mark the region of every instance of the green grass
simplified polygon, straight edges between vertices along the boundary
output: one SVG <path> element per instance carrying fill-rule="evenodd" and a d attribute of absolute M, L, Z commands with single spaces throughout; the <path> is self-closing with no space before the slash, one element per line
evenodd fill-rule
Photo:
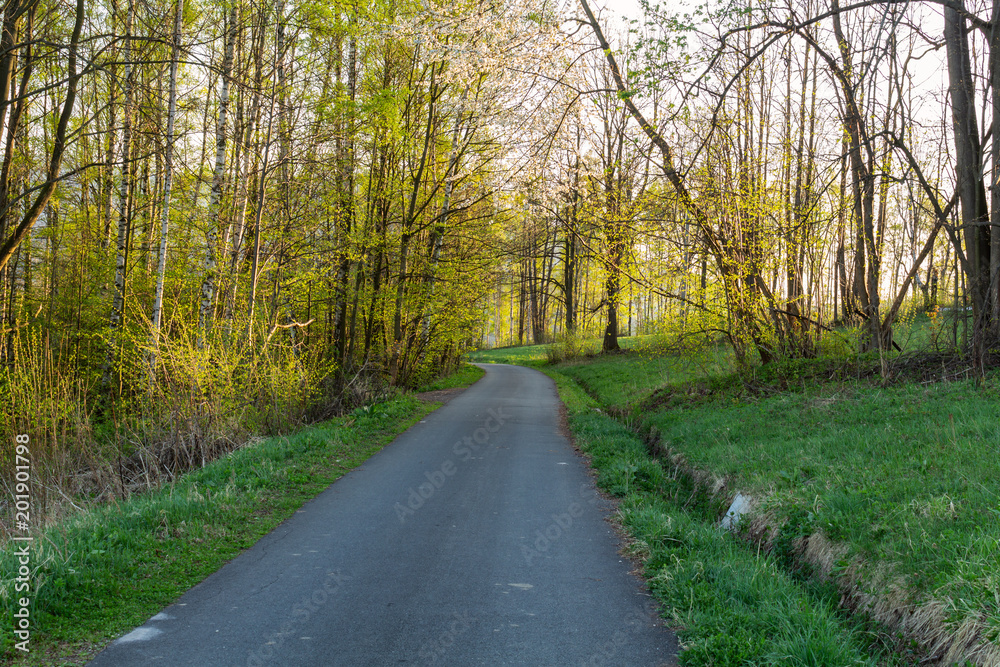
<path fill-rule="evenodd" d="M 467 361 L 478 363 L 502 363 L 538 367 L 550 365 L 549 355 L 553 348 L 567 345 L 564 338 L 556 342 L 537 345 L 514 346 L 490 349 L 477 350 L 466 354 Z M 661 348 L 663 337 L 654 335 L 619 337 L 619 344 L 623 350 L 643 354 L 653 354 Z M 594 358 L 600 353 L 602 341 L 599 337 L 573 339 L 573 346 L 580 354 L 581 359 Z"/>
<path fill-rule="evenodd" d="M 815 594 L 795 581 L 774 557 L 755 554 L 728 533 L 720 530 L 697 509 L 688 512 L 677 500 L 677 481 L 672 479 L 639 438 L 618 421 L 594 409 L 597 403 L 568 376 L 549 370 L 569 411 L 569 423 L 578 447 L 590 456 L 600 486 L 620 499 L 619 518 L 634 540 L 629 550 L 643 561 L 652 592 L 664 604 L 685 648 L 680 657 L 681 665 L 711 665 L 721 667 L 741 665 L 807 665 L 824 666 L 892 664 L 894 659 L 889 655 L 869 656 L 871 639 L 863 628 L 853 626 L 836 611 L 836 594 Z"/>
<path fill-rule="evenodd" d="M 665 447 L 682 455 L 689 465 L 725 479 L 731 495 L 738 491 L 756 498 L 759 510 L 772 515 L 776 525 L 794 519 L 795 530 L 806 536 L 816 531 L 847 548 L 839 559 L 842 565 L 867 563 L 870 578 L 886 564 L 918 599 L 945 600 L 953 626 L 972 613 L 980 615 L 993 642 L 1000 636 L 1000 482 L 1000 375 L 978 385 L 970 380 L 951 382 L 902 382 L 884 387 L 874 381 L 852 379 L 829 360 L 785 364 L 780 370 L 766 369 L 748 384 L 736 374 L 698 376 L 698 369 L 670 357 L 627 356 L 598 358 L 589 363 L 559 366 L 559 371 L 574 378 L 605 407 L 619 408 L 633 425 L 656 428 Z"/>
<path fill-rule="evenodd" d="M 597 397 L 602 406 L 627 411 L 639 406 L 655 388 L 673 383 L 712 376 L 731 371 L 733 362 L 731 353 L 727 349 L 714 346 L 696 351 L 684 357 L 663 353 L 649 342 L 647 346 L 622 354 L 599 356 L 589 359 L 567 362 L 557 366 L 560 372 L 571 377 L 591 394 Z"/>
<path fill-rule="evenodd" d="M 529 345 L 531 346 L 509 347 L 473 351 L 467 354 L 466 358 L 471 362 L 480 363 L 494 363 L 513 364 L 529 366 L 540 366 L 547 363 L 546 351 L 549 345 Z"/>
<path fill-rule="evenodd" d="M 727 477 L 729 488 L 751 494 L 778 522 L 796 518 L 805 534 L 820 530 L 828 539 L 848 546 L 841 562 L 886 563 L 919 598 L 940 598 L 952 605 L 951 620 L 956 623 L 970 613 L 981 613 L 994 641 L 1000 637 L 1000 486 L 1000 405 L 995 379 L 989 387 L 976 389 L 971 381 L 925 385 L 906 384 L 884 387 L 855 383 L 810 384 L 797 390 L 757 397 L 724 392 L 709 400 L 650 414 L 646 421 L 659 429 L 665 444 L 684 455 L 690 465 Z"/>
<path fill-rule="evenodd" d="M 29 665 L 82 664 L 107 641 L 139 624 L 248 547 L 350 469 L 354 468 L 433 408 L 407 396 L 318 425 L 288 437 L 273 438 L 249 445 L 160 489 L 74 516 L 38 534 L 32 556 L 31 652 L 26 658 L 13 650 L 11 635 L 16 559 L 9 544 L 0 549 L 0 623 L 4 628 L 1 658 Z"/>
<path fill-rule="evenodd" d="M 430 383 L 418 389 L 419 392 L 451 389 L 469 386 L 479 380 L 486 373 L 482 369 L 469 363 L 463 362 L 456 371 L 448 375 L 441 377 Z"/>

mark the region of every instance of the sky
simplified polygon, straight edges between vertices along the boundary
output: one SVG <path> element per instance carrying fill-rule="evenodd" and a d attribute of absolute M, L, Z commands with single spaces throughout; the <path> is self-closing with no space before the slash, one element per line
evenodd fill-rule
<path fill-rule="evenodd" d="M 595 6 L 604 7 L 606 11 L 610 11 L 617 17 L 639 18 L 642 12 L 638 0 L 595 0 Z"/>

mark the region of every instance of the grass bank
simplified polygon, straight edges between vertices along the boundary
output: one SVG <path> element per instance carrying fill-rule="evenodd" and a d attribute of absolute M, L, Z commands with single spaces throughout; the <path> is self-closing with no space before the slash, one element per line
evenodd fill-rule
<path fill-rule="evenodd" d="M 437 391 L 468 387 L 485 375 L 485 371 L 478 367 L 468 363 L 462 363 L 455 372 L 437 379 L 419 388 L 418 392 Z"/>
<path fill-rule="evenodd" d="M 934 662 L 1000 665 L 1000 464 L 1000 379 L 939 381 L 934 374 L 956 376 L 948 369 L 922 368 L 911 359 L 896 364 L 904 378 L 889 384 L 867 374 L 866 362 L 823 359 L 778 366 L 751 378 L 722 374 L 695 379 L 684 369 L 659 375 L 650 372 L 652 360 L 638 356 L 599 359 L 562 368 L 604 405 L 645 433 L 662 457 L 691 482 L 685 501 L 723 512 L 737 492 L 753 499 L 753 519 L 746 528 L 793 568 L 838 583 L 846 605 L 899 632 L 898 648 Z M 624 394 L 617 378 L 631 378 L 631 390 Z"/>
<path fill-rule="evenodd" d="M 865 628 L 845 620 L 836 610 L 836 595 L 830 590 L 821 593 L 801 586 L 775 556 L 754 553 L 736 538 L 715 526 L 714 517 L 701 506 L 687 507 L 684 481 L 672 478 L 662 461 L 651 455 L 645 442 L 621 423 L 601 411 L 597 403 L 571 378 L 554 369 L 546 371 L 556 382 L 569 414 L 569 425 L 578 447 L 591 458 L 599 486 L 620 499 L 619 519 L 633 540 L 628 550 L 642 562 L 653 594 L 663 603 L 685 649 L 680 658 L 681 665 L 802 665 L 829 666 L 893 664 L 896 659 L 885 653 L 870 654 L 871 638 Z"/>
<path fill-rule="evenodd" d="M 254 442 L 161 488 L 73 516 L 36 534 L 31 557 L 31 653 L 25 656 L 15 651 L 9 630 L 13 625 L 15 583 L 18 566 L 11 543 L 0 549 L 0 623 L 4 628 L 1 659 L 27 665 L 83 665 L 105 642 L 138 625 L 256 541 L 335 480 L 362 462 L 435 407 L 405 396 L 308 428 L 295 434 Z"/>

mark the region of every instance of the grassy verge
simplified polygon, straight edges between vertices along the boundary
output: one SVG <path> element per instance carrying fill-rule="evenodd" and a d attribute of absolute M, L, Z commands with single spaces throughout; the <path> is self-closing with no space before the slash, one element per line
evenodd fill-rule
<path fill-rule="evenodd" d="M 759 539 L 795 572 L 836 583 L 847 604 L 901 634 L 900 649 L 945 663 L 1000 664 L 1000 467 L 1000 378 L 993 376 L 984 382 L 913 380 L 887 385 L 847 372 L 841 360 L 821 360 L 768 369 L 753 379 L 728 374 L 698 375 L 676 360 L 626 354 L 555 367 L 582 385 L 601 407 L 608 408 L 659 448 L 671 476 L 688 480 L 679 500 L 714 519 L 738 491 L 754 499 L 753 538 Z M 913 376 L 935 378 L 936 369 L 926 368 Z"/>
<path fill-rule="evenodd" d="M 463 362 L 456 371 L 448 375 L 441 377 L 417 390 L 421 392 L 455 389 L 469 386 L 479 380 L 486 373 L 482 369 L 469 363 Z"/>
<path fill-rule="evenodd" d="M 465 356 L 470 362 L 485 363 L 502 363 L 536 367 L 548 366 L 554 358 L 560 361 L 566 358 L 593 359 L 599 355 L 602 342 L 601 338 L 580 338 L 569 339 L 563 338 L 556 342 L 537 345 L 515 346 L 478 350 L 469 353 Z M 619 338 L 619 344 L 623 350 L 652 356 L 661 357 L 663 337 L 654 334 Z M 697 363 L 701 361 L 702 355 L 695 354 L 690 357 Z"/>
<path fill-rule="evenodd" d="M 13 622 L 17 560 L 10 543 L 0 550 L 0 623 L 4 629 L 0 659 L 27 665 L 82 665 L 107 641 L 139 624 L 259 539 L 336 479 L 358 465 L 433 408 L 407 396 L 303 430 L 297 434 L 255 442 L 171 484 L 123 502 L 76 515 L 36 535 L 31 558 L 31 653 L 25 656 L 14 650 L 10 632 Z"/>
<path fill-rule="evenodd" d="M 590 457 L 601 487 L 621 499 L 618 516 L 634 541 L 629 549 L 643 561 L 652 592 L 668 609 L 685 650 L 680 657 L 681 665 L 820 665 L 825 666 L 891 664 L 889 656 L 871 657 L 867 649 L 871 642 L 863 628 L 851 626 L 836 613 L 836 595 L 816 595 L 797 583 L 774 556 L 755 554 L 728 533 L 715 527 L 714 518 L 699 507 L 684 509 L 684 484 L 669 476 L 661 461 L 651 456 L 645 443 L 618 421 L 597 410 L 597 404 L 570 377 L 548 369 L 569 412 L 569 425 L 578 446 Z"/>
<path fill-rule="evenodd" d="M 530 345 L 517 347 L 508 347 L 474 351 L 465 356 L 469 361 L 479 363 L 503 363 L 537 367 L 547 363 L 546 351 L 549 345 Z"/>

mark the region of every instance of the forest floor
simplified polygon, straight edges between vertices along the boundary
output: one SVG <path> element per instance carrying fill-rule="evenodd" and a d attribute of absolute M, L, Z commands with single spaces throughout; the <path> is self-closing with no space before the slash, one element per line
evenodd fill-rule
<path fill-rule="evenodd" d="M 723 517 L 737 493 L 750 500 L 750 514 L 739 524 L 744 553 L 762 554 L 756 568 L 778 567 L 807 592 L 812 610 L 839 606 L 846 634 L 866 643 L 876 663 L 1000 664 L 1000 373 L 976 381 L 962 361 L 942 355 L 904 354 L 888 360 L 889 380 L 880 375 L 878 358 L 821 357 L 737 374 L 724 350 L 710 347 L 684 355 L 657 346 L 656 338 L 621 339 L 626 352 L 609 355 L 587 355 L 552 365 L 553 354 L 543 346 L 487 351 L 470 355 L 473 361 L 519 363 L 539 367 L 554 378 L 572 413 L 571 426 L 582 449 L 618 444 L 622 451 L 604 461 L 606 484 L 630 501 L 624 516 L 655 590 L 674 612 L 689 664 L 743 664 L 767 660 L 772 643 L 788 629 L 778 615 L 771 624 L 714 604 L 701 586 L 707 578 L 722 586 L 718 544 L 700 551 L 689 545 Z M 773 598 L 761 583 L 736 593 L 730 587 L 744 575 L 725 574 L 725 587 L 712 593 L 744 600 Z M 686 571 L 680 562 L 699 563 L 700 571 Z M 644 489 L 652 492 L 644 501 L 630 496 Z M 702 593 L 704 608 L 692 603 Z"/>

